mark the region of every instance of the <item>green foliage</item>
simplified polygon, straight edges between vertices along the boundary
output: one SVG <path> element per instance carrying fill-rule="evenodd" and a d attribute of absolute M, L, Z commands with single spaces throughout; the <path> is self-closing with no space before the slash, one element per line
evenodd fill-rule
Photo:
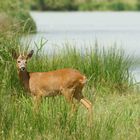
<path fill-rule="evenodd" d="M 31 32 L 31 33 L 36 31 L 36 26 L 33 20 L 29 14 L 28 8 L 27 7 L 25 3 L 23 2 L 25 1 L 12 0 L 14 1 L 8 0 L 4 1 L 1 1 L 0 4 L 0 30 L 4 31 L 3 30 L 3 25 L 4 27 L 6 21 L 7 25 L 6 23 L 6 29 L 7 31 L 11 31 L 14 32 L 15 30 L 15 28 L 18 32 L 22 33 L 26 33 Z M 12 29 L 11 28 L 11 23 L 15 26 L 12 26 Z"/>
<path fill-rule="evenodd" d="M 119 11 L 128 10 L 132 9 L 130 10 L 135 10 L 136 6 L 132 5 L 122 2 L 118 1 L 119 2 L 114 2 L 109 5 L 109 8 L 112 10 Z"/>
<path fill-rule="evenodd" d="M 57 69 L 69 67 L 74 68 L 79 70 L 87 76 L 88 80 L 88 85 L 95 88 L 97 91 L 107 89 L 107 92 L 117 91 L 122 92 L 127 91 L 132 84 L 132 79 L 131 74 L 129 70 L 132 65 L 132 61 L 130 57 L 129 56 L 125 56 L 123 51 L 119 50 L 118 50 L 114 47 L 108 50 L 99 50 L 97 44 L 95 44 L 95 47 L 92 47 L 89 52 L 81 53 L 69 44 L 66 44 L 60 54 L 54 52 L 52 56 L 42 53 L 44 52 L 42 46 L 43 48 L 44 43 L 42 42 L 39 46 L 33 58 L 29 63 L 28 67 L 30 71 L 46 71 L 55 70 Z M 13 74 L 9 68 L 13 67 L 15 68 L 11 62 L 11 49 L 15 47 L 15 46 L 18 47 L 18 34 L 12 35 L 15 39 L 6 36 L 1 38 L 2 43 L 0 47 L 0 52 L 1 52 L 0 56 L 2 65 L 1 66 L 2 73 L 4 72 L 2 68 L 6 69 L 8 75 L 13 75 L 13 79 L 16 79 L 14 77 L 17 77 L 15 72 Z M 7 63 L 8 67 L 6 67 L 5 63 Z M 6 74 L 2 74 L 3 77 Z M 16 81 L 12 83 L 17 83 Z M 6 78 L 9 79 L 9 76 Z M 7 82 L 8 86 L 10 85 Z M 40 46 L 42 49 L 39 48 Z"/>
<path fill-rule="evenodd" d="M 31 140 L 38 139 L 63 140 L 67 139 L 69 140 L 73 139 L 80 140 L 86 140 L 84 139 L 91 140 L 91 139 L 98 140 L 104 140 L 113 139 L 111 140 L 119 139 L 128 140 L 128 135 L 130 140 L 136 140 L 140 137 L 139 130 L 139 124 L 140 112 L 139 108 L 140 104 L 140 94 L 133 94 L 122 96 L 118 95 L 101 97 L 96 96 L 96 100 L 91 98 L 89 99 L 93 101 L 94 109 L 94 114 L 93 123 L 91 128 L 87 127 L 87 122 L 86 109 L 79 105 L 78 112 L 73 113 L 73 116 L 70 115 L 70 109 L 69 105 L 65 101 L 63 97 L 47 98 L 43 99 L 37 112 L 34 110 L 34 106 L 31 97 L 26 98 L 25 96 L 17 97 L 19 96 L 0 96 L 0 116 L 1 114 L 0 121 L 0 135 L 1 139 L 16 140 Z M 86 96 L 91 90 L 85 90 Z M 20 94 L 22 93 L 20 90 Z"/>
<path fill-rule="evenodd" d="M 16 26 L 13 24 L 5 31 L 0 33 L 0 140 L 34 140 L 38 139 L 61 140 L 69 140 L 73 139 L 78 140 L 106 140 L 113 139 L 111 140 L 121 139 L 126 140 L 130 139 L 137 140 L 140 136 L 140 128 L 139 124 L 140 112 L 139 105 L 140 107 L 140 94 L 133 90 L 133 86 L 131 74 L 129 70 L 132 65 L 132 59 L 124 54 L 124 52 L 115 48 L 115 46 L 108 50 L 100 50 L 97 44 L 88 52 L 81 53 L 69 44 L 66 44 L 63 50 L 58 53 L 54 52 L 51 56 L 45 53 L 44 52 L 43 47 L 46 41 L 41 40 L 40 45 L 36 44 L 36 52 L 33 57 L 29 62 L 28 67 L 28 71 L 46 71 L 58 69 L 66 67 L 76 68 L 86 75 L 88 79 L 87 85 L 85 87 L 83 93 L 93 104 L 93 123 L 91 127 L 87 127 L 87 112 L 85 108 L 77 105 L 78 111 L 70 115 L 71 106 L 65 101 L 64 97 L 47 98 L 43 98 L 37 111 L 34 108 L 34 103 L 32 97 L 26 96 L 27 94 L 20 83 L 17 75 L 16 64 L 11 55 L 13 49 L 19 51 L 19 42 L 20 34 L 19 30 L 15 30 Z M 7 19 L 14 17 L 24 20 L 25 16 L 14 12 L 9 14 L 8 15 Z M 7 10 L 6 14 L 11 10 Z M 8 32 L 9 29 L 13 31 Z"/>
<path fill-rule="evenodd" d="M 137 10 L 140 10 L 140 0 L 137 0 L 137 7 L 136 5 Z"/>
<path fill-rule="evenodd" d="M 112 91 L 114 90 L 118 90 L 119 92 L 123 92 L 130 88 L 132 84 L 132 78 L 129 69 L 132 65 L 132 62 L 131 57 L 127 56 L 124 55 L 124 51 L 119 50 L 114 47 L 108 50 L 101 50 L 97 49 L 99 48 L 97 44 L 94 45 L 97 47 L 92 47 L 89 52 L 81 53 L 69 44 L 65 44 L 64 48 L 62 50 L 58 50 L 62 53 L 59 54 L 54 52 L 52 56 L 49 56 L 45 54 L 42 54 L 42 50 L 40 56 L 38 50 L 34 57 L 31 61 L 29 65 L 29 69 L 32 71 L 47 71 L 54 70 L 62 68 L 67 68 L 69 67 L 74 68 L 79 70 L 83 73 L 88 77 L 88 84 L 94 86 L 95 89 L 104 89 L 104 88 Z"/>
<path fill-rule="evenodd" d="M 20 32 L 23 33 L 35 33 L 36 31 L 36 27 L 35 23 L 31 17 L 28 11 L 22 10 L 16 13 L 13 13 L 12 17 L 13 16 L 14 18 L 15 16 L 20 25 Z"/>
<path fill-rule="evenodd" d="M 105 51 L 104 49 L 99 49 L 97 44 L 88 52 L 81 53 L 69 44 L 66 44 L 63 50 L 60 50 L 61 53 L 54 52 L 51 56 L 45 53 L 44 52 L 43 47 L 46 41 L 41 40 L 40 45 L 36 44 L 36 52 L 31 60 L 29 60 L 28 67 L 28 71 L 46 71 L 58 69 L 66 67 L 76 68 L 86 75 L 88 79 L 87 85 L 85 87 L 83 93 L 93 104 L 93 123 L 91 127 L 87 127 L 87 110 L 81 106 L 77 104 L 78 111 L 70 115 L 71 106 L 65 101 L 64 97 L 61 96 L 53 98 L 43 98 L 39 106 L 38 110 L 35 110 L 32 97 L 26 96 L 27 94 L 20 83 L 17 75 L 16 66 L 16 60 L 13 60 L 11 54 L 13 49 L 19 52 L 19 41 L 20 33 L 15 31 L 10 34 L 6 32 L 0 33 L 0 139 L 5 140 L 34 140 L 38 139 L 61 140 L 69 140 L 73 139 L 78 140 L 90 140 L 92 139 L 97 140 L 120 139 L 127 140 L 128 135 L 130 139 L 137 140 L 140 136 L 140 129 L 139 124 L 140 112 L 139 108 L 140 104 L 140 94 L 129 87 L 134 85 L 131 81 L 131 73 L 129 73 L 129 69 L 131 66 L 132 62 L 131 58 L 125 55 L 123 51 L 115 49 L 115 46 L 111 49 Z"/>
<path fill-rule="evenodd" d="M 77 7 L 76 6 L 74 2 L 76 0 L 39 0 L 35 1 L 37 0 L 33 0 L 31 7 L 33 10 L 37 10 L 35 9 L 42 10 L 56 10 L 54 11 L 61 10 L 76 10 Z"/>
<path fill-rule="evenodd" d="M 109 10 L 116 11 L 131 10 L 136 10 L 136 5 L 129 4 L 124 2 L 118 1 L 106 2 L 108 1 L 103 1 L 99 2 L 95 2 L 85 3 L 81 3 L 79 6 L 79 10 L 85 10 L 83 11 L 87 10 L 91 10 L 89 11 L 94 10 L 99 10 L 103 11 L 102 10 L 104 11 Z"/>
<path fill-rule="evenodd" d="M 31 9 L 36 10 L 55 10 L 59 11 L 64 10 L 83 10 L 81 11 L 90 10 L 88 11 L 97 10 L 111 10 L 115 11 L 130 10 L 138 10 L 139 4 L 139 0 L 130 1 L 122 0 L 36 0 L 32 0 Z"/>

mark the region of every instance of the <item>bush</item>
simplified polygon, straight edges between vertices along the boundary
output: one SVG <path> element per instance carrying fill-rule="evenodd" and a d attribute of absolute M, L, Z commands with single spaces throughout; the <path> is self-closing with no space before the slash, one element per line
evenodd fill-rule
<path fill-rule="evenodd" d="M 137 4 L 136 9 L 139 10 L 140 10 L 140 0 L 137 0 Z"/>
<path fill-rule="evenodd" d="M 31 17 L 28 10 L 24 4 L 17 0 L 12 1 L 12 2 L 9 0 L 5 1 L 2 1 L 0 7 L 0 23 L 1 31 L 4 29 L 1 27 L 5 26 L 5 21 L 6 23 L 6 28 L 10 31 L 11 28 L 11 31 L 16 30 L 21 33 L 35 32 L 36 31 L 36 27 L 35 23 Z M 12 24 L 13 26 L 13 27 L 11 26 Z"/>
<path fill-rule="evenodd" d="M 30 15 L 28 11 L 24 10 L 22 10 L 16 13 L 14 13 L 13 12 L 12 17 L 16 17 L 14 18 L 18 21 L 17 22 L 20 26 L 20 32 L 23 33 L 35 33 L 36 31 L 36 27 L 35 23 Z"/>
<path fill-rule="evenodd" d="M 36 9 L 45 11 L 46 10 L 52 10 L 56 11 L 65 10 L 77 10 L 77 5 L 73 2 L 76 0 L 36 0 L 38 1 L 34 1 L 31 6 L 31 9 L 36 10 Z"/>
<path fill-rule="evenodd" d="M 58 0 L 36 0 L 38 1 L 32 0 L 33 2 L 31 6 L 31 9 L 36 10 L 36 9 L 41 10 L 73 10 L 81 10 L 86 11 L 86 10 L 90 11 L 95 10 L 104 10 L 102 11 L 109 10 L 117 11 L 128 10 L 137 10 L 139 6 L 139 0 L 130 1 L 122 0 L 90 0 Z"/>
<path fill-rule="evenodd" d="M 133 7 L 134 6 L 126 3 L 121 2 L 117 1 L 119 2 L 114 2 L 109 5 L 109 9 L 117 11 L 122 11 L 132 9 L 130 10 L 135 10 L 135 8 Z"/>

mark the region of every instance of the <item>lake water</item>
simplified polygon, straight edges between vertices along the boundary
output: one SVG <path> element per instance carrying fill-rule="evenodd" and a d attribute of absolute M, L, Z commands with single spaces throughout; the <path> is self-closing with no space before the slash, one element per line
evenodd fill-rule
<path fill-rule="evenodd" d="M 108 48 L 116 44 L 118 48 L 120 47 L 124 49 L 126 53 L 127 54 L 132 55 L 138 58 L 140 58 L 140 12 L 31 12 L 31 15 L 35 21 L 37 26 L 37 34 L 33 35 L 29 35 L 25 37 L 23 37 L 23 41 L 27 43 L 27 42 L 31 42 L 32 46 L 34 46 L 34 42 L 38 43 L 41 39 L 42 38 L 48 40 L 47 44 L 45 45 L 45 49 L 46 53 L 51 53 L 58 48 L 62 48 L 67 41 L 71 44 L 76 44 L 77 49 L 82 49 L 84 52 L 87 48 L 88 50 L 87 46 L 91 46 L 91 44 L 95 44 L 96 40 L 97 41 L 99 46 L 102 47 Z M 140 81 L 140 68 L 138 67 L 133 70 L 133 72 L 138 82 Z"/>

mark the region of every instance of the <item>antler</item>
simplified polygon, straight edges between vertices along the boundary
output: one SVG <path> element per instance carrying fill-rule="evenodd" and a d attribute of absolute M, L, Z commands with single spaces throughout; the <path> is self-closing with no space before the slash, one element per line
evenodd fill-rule
<path fill-rule="evenodd" d="M 21 55 L 21 50 L 19 45 L 18 47 L 19 51 L 19 55 Z"/>
<path fill-rule="evenodd" d="M 25 53 L 25 48 L 24 46 L 23 53 L 23 57 Z"/>
<path fill-rule="evenodd" d="M 24 57 L 25 53 L 25 46 L 24 48 L 22 52 L 21 53 L 21 48 L 22 47 L 18 46 L 19 51 L 19 55 L 23 55 Z"/>

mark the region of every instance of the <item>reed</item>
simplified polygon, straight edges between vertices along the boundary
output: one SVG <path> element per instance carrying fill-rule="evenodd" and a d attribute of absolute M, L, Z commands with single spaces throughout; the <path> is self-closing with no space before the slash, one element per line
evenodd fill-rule
<path fill-rule="evenodd" d="M 123 51 L 114 48 L 107 50 L 99 50 L 97 44 L 88 52 L 82 53 L 74 48 L 67 44 L 64 49 L 60 51 L 62 53 L 54 53 L 50 56 L 43 51 L 42 45 L 39 45 L 33 58 L 29 61 L 28 70 L 31 71 L 46 71 L 58 69 L 66 67 L 70 67 L 78 69 L 88 77 L 88 81 L 84 91 L 85 96 L 89 98 L 92 101 L 94 109 L 93 120 L 93 124 L 91 128 L 87 127 L 86 113 L 83 107 L 77 104 L 78 110 L 71 117 L 70 112 L 70 105 L 66 103 L 65 99 L 63 97 L 47 98 L 42 99 L 42 101 L 37 112 L 34 109 L 32 98 L 26 95 L 26 93 L 20 84 L 17 76 L 15 63 L 11 55 L 11 50 L 14 49 L 18 50 L 19 38 L 19 34 L 13 34 L 12 37 L 0 34 L 0 56 L 0 122 L 0 140 L 33 140 L 37 139 L 64 140 L 69 140 L 73 139 L 78 140 L 89 140 L 93 139 L 96 140 L 121 139 L 125 140 L 132 139 L 137 140 L 140 136 L 140 129 L 139 124 L 140 112 L 139 108 L 140 104 L 140 94 L 129 87 L 133 87 L 131 73 L 129 73 L 129 69 L 132 63 L 131 57 L 124 55 Z"/>
<path fill-rule="evenodd" d="M 58 51 L 62 53 L 58 53 L 54 52 L 51 56 L 46 53 L 42 54 L 42 50 L 40 50 L 41 52 L 37 52 L 32 60 L 30 61 L 29 66 L 29 70 L 32 71 L 47 71 L 59 69 L 64 68 L 73 68 L 77 69 L 87 76 L 88 80 L 87 84 L 96 89 L 101 89 L 105 88 L 109 89 L 109 91 L 117 90 L 120 92 L 128 91 L 126 90 L 133 85 L 133 78 L 130 70 L 129 70 L 132 65 L 133 60 L 131 56 L 126 56 L 123 50 L 118 50 L 115 46 L 110 49 L 107 50 L 103 49 L 98 49 L 100 48 L 97 43 L 93 46 L 87 47 L 90 48 L 89 51 L 81 52 L 79 50 L 67 43 L 62 50 Z"/>

